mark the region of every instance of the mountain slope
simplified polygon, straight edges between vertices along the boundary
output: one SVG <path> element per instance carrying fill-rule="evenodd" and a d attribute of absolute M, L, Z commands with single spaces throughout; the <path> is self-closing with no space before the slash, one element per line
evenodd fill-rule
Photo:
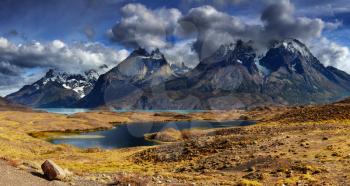
<path fill-rule="evenodd" d="M 168 79 L 172 77 L 172 71 L 163 54 L 158 49 L 150 53 L 143 49 L 139 48 L 131 53 L 130 56 L 108 72 L 100 76 L 94 88 L 90 94 L 77 103 L 77 107 L 95 107 L 108 105 L 113 107 L 126 108 L 132 107 L 135 102 L 141 99 L 143 93 L 149 89 L 160 84 Z M 132 99 L 128 101 L 127 97 Z"/>
<path fill-rule="evenodd" d="M 265 77 L 262 88 L 262 92 L 272 97 L 276 102 L 288 104 L 298 104 L 319 103 L 333 101 L 349 94 L 350 87 L 348 77 L 345 75 L 341 76 L 341 72 L 332 68 L 327 68 L 319 62 L 319 60 L 313 56 L 306 46 L 297 40 L 292 40 L 290 39 L 276 44 L 275 46 L 268 51 L 265 57 L 261 59 L 260 64 L 266 67 L 270 71 L 269 75 Z"/>
<path fill-rule="evenodd" d="M 94 89 L 88 95 L 78 102 L 77 107 L 92 107 L 107 106 L 119 109 L 224 109 L 247 108 L 265 105 L 276 104 L 293 105 L 331 102 L 350 95 L 350 75 L 333 67 L 325 67 L 312 54 L 304 44 L 294 39 L 288 39 L 275 42 L 272 47 L 268 49 L 265 55 L 258 55 L 254 47 L 254 43 L 239 41 L 234 44 L 223 45 L 211 56 L 203 60 L 192 70 L 182 75 L 173 74 L 163 55 L 157 50 L 150 54 L 143 49 L 136 50 L 123 62 L 99 78 Z"/>
<path fill-rule="evenodd" d="M 23 87 L 18 91 L 7 96 L 6 97 L 10 102 L 33 107 L 67 107 L 71 105 L 90 92 L 94 85 L 97 79 L 98 75 L 97 71 L 91 70 L 82 75 L 80 74 L 70 74 L 57 72 L 53 70 L 49 70 L 44 77 L 39 80 L 31 85 L 27 85 Z"/>
<path fill-rule="evenodd" d="M 258 60 L 256 53 L 250 43 L 238 42 L 234 44 L 223 46 L 212 56 L 204 60 L 193 70 L 185 75 L 185 77 L 174 79 L 166 83 L 167 91 L 175 95 L 172 99 L 188 97 L 195 97 L 200 103 L 197 107 L 204 109 L 220 109 L 243 108 L 272 104 L 303 104 L 331 102 L 346 96 L 350 94 L 350 82 L 349 75 L 335 68 L 331 67 L 326 68 L 314 57 L 304 44 L 297 40 L 291 39 L 278 42 L 268 50 L 265 56 Z"/>

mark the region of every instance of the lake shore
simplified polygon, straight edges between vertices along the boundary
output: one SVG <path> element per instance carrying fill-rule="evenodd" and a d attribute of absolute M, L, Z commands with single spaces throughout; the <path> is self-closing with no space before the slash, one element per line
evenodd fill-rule
<path fill-rule="evenodd" d="M 243 116 L 247 118 L 243 111 L 213 111 L 202 113 L 192 113 L 188 114 L 170 113 L 130 112 L 117 113 L 106 111 L 94 111 L 69 115 L 56 114 L 38 111 L 32 111 L 28 110 L 22 111 L 10 110 L 12 111 L 1 111 L 0 114 L 0 158 L 10 162 L 15 162 L 14 164 L 24 169 L 31 169 L 34 167 L 36 171 L 40 172 L 40 163 L 47 159 L 53 159 L 60 165 L 72 171 L 77 175 L 82 175 L 83 178 L 90 179 L 89 177 L 99 173 L 123 172 L 144 173 L 155 173 L 152 167 L 145 172 L 145 167 L 137 165 L 131 161 L 129 157 L 135 153 L 151 147 L 142 147 L 108 150 L 98 149 L 80 149 L 70 145 L 55 145 L 48 142 L 47 137 L 84 131 L 93 131 L 106 129 L 110 129 L 120 124 L 139 122 L 147 122 L 154 121 L 158 122 L 171 121 L 187 121 L 191 120 L 208 121 L 219 121 L 234 120 Z"/>
<path fill-rule="evenodd" d="M 41 174 L 40 165 L 45 159 L 51 159 L 64 168 L 69 170 L 75 175 L 63 181 L 68 183 L 77 184 L 85 181 L 100 184 L 109 184 L 117 182 L 128 183 L 132 180 L 141 183 L 147 183 L 151 185 L 190 184 L 219 185 L 254 184 L 259 185 L 273 183 L 287 183 L 288 185 L 297 183 L 322 184 L 322 180 L 327 180 L 332 184 L 347 180 L 349 161 L 346 156 L 350 153 L 350 113 L 350 105 L 341 106 L 331 105 L 324 108 L 316 106 L 297 108 L 266 107 L 248 111 L 217 111 L 202 113 L 192 113 L 187 115 L 175 113 L 132 113 L 96 112 L 80 113 L 72 115 L 63 115 L 40 112 L 6 111 L 0 112 L 0 158 L 9 162 L 12 166 Z M 33 134 L 47 131 L 66 132 L 111 128 L 121 123 L 130 123 L 138 121 L 162 121 L 207 120 L 224 121 L 242 118 L 259 121 L 255 126 L 205 130 L 202 134 L 154 147 L 141 147 L 105 150 L 97 148 L 80 149 L 70 145 L 55 145 L 39 138 L 33 137 Z M 342 118 L 327 120 L 328 111 L 340 107 L 343 111 Z M 322 113 L 317 115 L 311 116 L 312 113 Z"/>

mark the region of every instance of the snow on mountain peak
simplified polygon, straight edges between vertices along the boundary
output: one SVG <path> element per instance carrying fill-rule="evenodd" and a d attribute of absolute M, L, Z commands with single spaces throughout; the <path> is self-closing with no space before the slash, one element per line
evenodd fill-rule
<path fill-rule="evenodd" d="M 64 72 L 59 72 L 52 69 L 50 69 L 42 79 L 33 84 L 33 85 L 37 91 L 38 90 L 42 87 L 49 83 L 56 83 L 62 86 L 63 88 L 75 91 L 79 96 L 81 98 L 82 98 L 86 95 L 87 91 L 90 91 L 92 87 L 93 87 L 99 76 L 99 75 L 96 70 L 91 70 L 87 71 L 83 74 L 71 74 Z"/>
<path fill-rule="evenodd" d="M 305 45 L 299 41 L 295 39 L 287 39 L 282 41 L 281 41 L 275 44 L 273 48 L 281 48 L 281 47 L 285 49 L 290 52 L 299 54 L 300 55 L 306 58 L 310 58 L 312 55 L 311 53 Z"/>

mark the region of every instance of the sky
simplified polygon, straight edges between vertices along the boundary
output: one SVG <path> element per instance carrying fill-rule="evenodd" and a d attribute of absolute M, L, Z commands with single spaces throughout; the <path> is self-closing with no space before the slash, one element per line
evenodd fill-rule
<path fill-rule="evenodd" d="M 132 50 L 139 47 L 145 48 L 149 51 L 159 48 L 163 52 L 170 63 L 178 64 L 183 63 L 191 67 L 197 65 L 200 60 L 210 55 L 223 44 L 234 42 L 239 39 L 246 40 L 253 40 L 257 49 L 262 53 L 272 40 L 282 40 L 288 38 L 294 38 L 298 39 L 307 45 L 315 56 L 326 66 L 333 66 L 350 73 L 350 1 L 345 0 L 200 0 L 52 0 L 0 0 L 0 95 L 4 96 L 19 89 L 24 85 L 33 83 L 46 73 L 51 68 L 72 73 L 81 73 L 90 69 L 99 69 L 103 64 L 111 68 L 127 57 Z"/>

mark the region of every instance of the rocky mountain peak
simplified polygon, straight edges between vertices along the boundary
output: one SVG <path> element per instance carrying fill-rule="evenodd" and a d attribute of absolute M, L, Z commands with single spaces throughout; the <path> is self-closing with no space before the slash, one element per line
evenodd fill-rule
<path fill-rule="evenodd" d="M 55 70 L 54 69 L 50 69 L 46 72 L 45 77 L 50 78 L 55 76 Z"/>
<path fill-rule="evenodd" d="M 147 51 L 146 49 L 140 47 L 136 49 L 130 54 L 130 57 L 138 56 L 142 56 L 149 57 L 150 55 Z"/>
<path fill-rule="evenodd" d="M 163 52 L 162 54 L 158 48 L 156 48 L 156 49 L 152 51 L 150 56 L 152 60 L 153 59 L 158 60 L 162 60 L 166 58 L 164 57 Z"/>
<path fill-rule="evenodd" d="M 299 55 L 306 58 L 309 58 L 313 56 L 312 54 L 307 47 L 307 46 L 298 40 L 296 39 L 287 39 L 280 41 L 276 42 L 273 46 L 273 48 L 280 49 L 284 51 L 292 54 Z"/>
<path fill-rule="evenodd" d="M 97 80 L 99 76 L 99 74 L 96 70 L 92 69 L 90 70 L 84 72 L 84 73 L 87 78 L 87 79 L 92 80 Z"/>
<path fill-rule="evenodd" d="M 286 40 L 275 42 L 273 46 L 269 49 L 265 56 L 260 60 L 260 64 L 268 69 L 272 72 L 279 70 L 281 68 L 283 68 L 290 72 L 295 72 L 301 74 L 305 72 L 305 66 L 319 66 L 321 69 L 322 64 L 315 58 L 306 46 L 306 45 L 296 39 L 286 39 Z"/>

